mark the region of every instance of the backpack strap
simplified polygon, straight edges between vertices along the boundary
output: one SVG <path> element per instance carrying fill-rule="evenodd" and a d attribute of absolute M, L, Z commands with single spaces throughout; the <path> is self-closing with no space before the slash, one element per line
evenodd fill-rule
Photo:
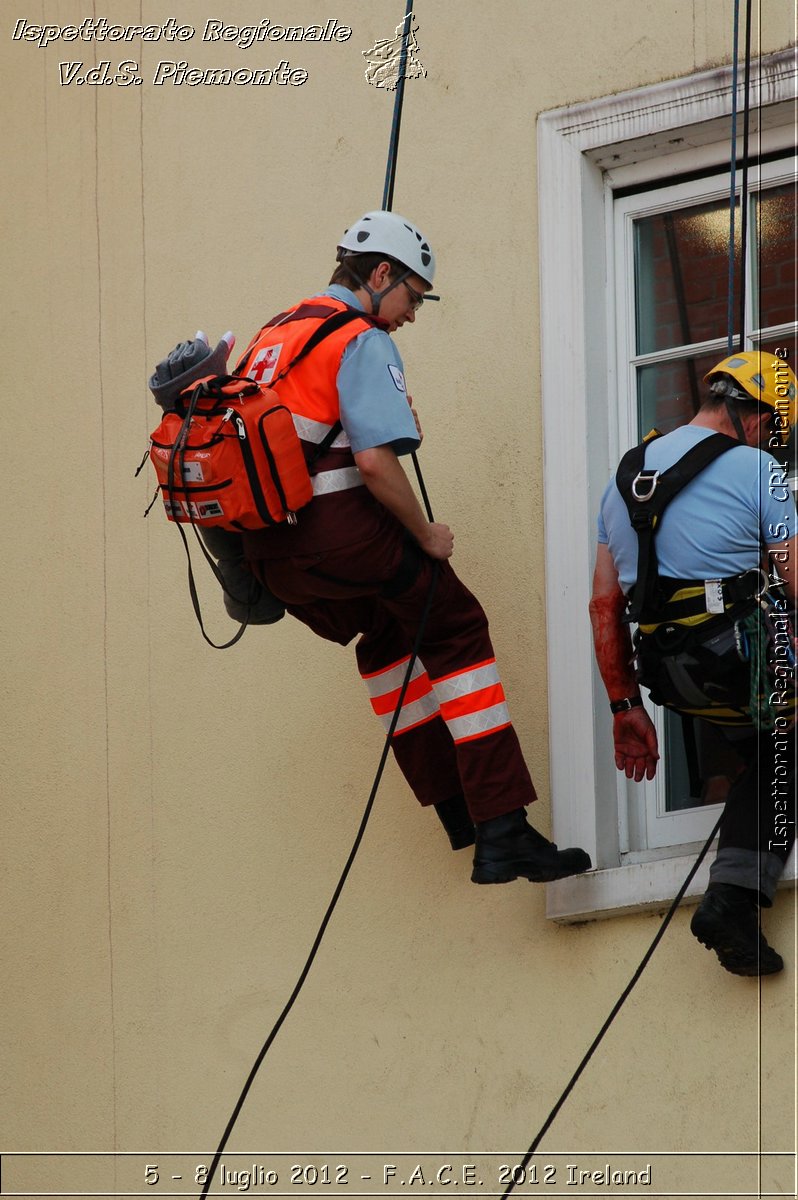
<path fill-rule="evenodd" d="M 233 375 L 242 375 L 250 354 L 264 332 L 273 327 L 304 319 L 317 319 L 321 322 L 292 361 L 277 378 L 281 378 L 299 361 L 327 336 L 351 321 L 359 319 L 376 328 L 387 329 L 387 323 L 381 318 L 354 308 L 338 309 L 328 304 L 300 304 L 295 310 L 279 314 L 262 327 L 249 344 L 233 370 Z"/>
<path fill-rule="evenodd" d="M 740 444 L 737 440 L 724 434 L 716 433 L 702 440 L 665 471 L 645 470 L 645 442 L 633 448 L 624 455 L 616 473 L 616 484 L 628 510 L 630 521 L 638 537 L 638 569 L 636 582 L 630 594 L 631 600 L 627 614 L 627 621 L 638 621 L 642 612 L 656 602 L 658 567 L 655 545 L 655 536 L 663 513 L 669 504 L 698 474 L 723 453 Z"/>
<path fill-rule="evenodd" d="M 284 321 L 289 321 L 321 316 L 323 319 L 288 365 L 265 387 L 272 388 L 296 365 L 327 337 L 339 329 L 357 319 L 363 319 L 369 324 L 378 326 L 384 323 L 380 319 L 352 308 L 338 309 L 325 305 L 303 305 L 286 316 Z M 311 456 L 308 462 L 308 469 L 327 451 L 343 428 L 342 423 L 338 419 Z M 238 375 L 244 366 L 252 348 L 260 335 L 259 333 L 236 366 L 234 374 Z M 267 324 L 263 329 L 283 322 L 277 317 Z"/>
<path fill-rule="evenodd" d="M 361 311 L 347 308 L 339 311 L 334 311 L 333 315 L 323 320 L 310 336 L 295 356 L 279 374 L 266 386 L 270 388 L 274 386 L 287 375 L 289 371 L 303 359 L 327 337 L 352 321 L 366 317 Z"/>

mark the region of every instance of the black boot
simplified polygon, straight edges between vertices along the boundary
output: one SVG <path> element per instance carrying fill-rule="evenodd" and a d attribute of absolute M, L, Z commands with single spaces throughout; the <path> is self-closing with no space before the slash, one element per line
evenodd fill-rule
<path fill-rule="evenodd" d="M 715 951 L 722 966 L 731 973 L 743 976 L 756 976 L 776 973 L 782 970 L 784 965 L 781 956 L 769 946 L 760 929 L 756 892 L 730 884 L 718 883 L 710 885 L 691 921 L 690 928 L 694 936 L 707 948 Z"/>
<path fill-rule="evenodd" d="M 475 840 L 475 828 L 462 793 L 447 800 L 436 804 L 434 808 L 447 835 L 453 850 L 463 849 L 474 844 Z"/>
<path fill-rule="evenodd" d="M 569 848 L 561 851 L 527 823 L 525 809 L 521 808 L 476 825 L 476 847 L 471 881 L 482 884 L 510 882 L 520 876 L 535 882 L 547 882 L 584 872 L 591 868 L 591 859 L 585 851 L 579 848 Z"/>

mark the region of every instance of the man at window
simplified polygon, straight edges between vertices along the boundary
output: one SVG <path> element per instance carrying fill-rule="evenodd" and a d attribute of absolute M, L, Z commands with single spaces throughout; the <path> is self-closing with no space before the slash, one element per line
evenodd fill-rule
<path fill-rule="evenodd" d="M 745 765 L 727 798 L 708 889 L 690 924 L 692 932 L 735 975 L 759 975 L 780 972 L 784 962 L 760 932 L 758 908 L 772 906 L 776 885 L 794 841 L 795 691 L 795 640 L 789 617 L 796 604 L 796 509 L 783 472 L 771 448 L 786 442 L 796 417 L 796 379 L 787 363 L 757 350 L 728 356 L 704 377 L 711 388 L 693 421 L 663 437 L 655 436 L 625 456 L 602 499 L 598 528 L 598 546 L 590 610 L 598 665 L 611 703 L 616 767 L 634 781 L 653 778 L 659 758 L 655 728 L 642 705 L 639 682 L 650 690 L 652 700 L 677 712 L 712 722 L 721 729 Z M 763 566 L 777 573 L 784 585 L 764 590 Z M 628 621 L 638 622 L 633 653 Z"/>

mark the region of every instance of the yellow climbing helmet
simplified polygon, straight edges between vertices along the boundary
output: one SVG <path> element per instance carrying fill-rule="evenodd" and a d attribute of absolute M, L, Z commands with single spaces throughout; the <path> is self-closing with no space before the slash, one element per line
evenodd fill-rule
<path fill-rule="evenodd" d="M 777 419 L 777 428 L 782 444 L 786 445 L 792 428 L 795 424 L 798 406 L 798 383 L 795 375 L 787 362 L 774 354 L 758 351 L 741 351 L 722 360 L 705 375 L 704 380 L 715 394 L 741 399 L 748 398 L 765 405 L 775 412 Z M 728 377 L 735 381 L 741 390 L 735 389 Z"/>

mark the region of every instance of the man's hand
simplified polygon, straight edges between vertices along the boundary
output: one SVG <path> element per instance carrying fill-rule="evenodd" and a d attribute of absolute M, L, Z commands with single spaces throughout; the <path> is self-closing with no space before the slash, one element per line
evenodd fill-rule
<path fill-rule="evenodd" d="M 654 778 L 659 757 L 656 730 L 649 716 L 643 708 L 638 707 L 614 715 L 613 732 L 615 755 L 615 764 L 618 770 L 624 772 L 627 778 L 639 782 L 645 777 L 648 781 Z"/>
<path fill-rule="evenodd" d="M 450 558 L 453 552 L 454 535 L 447 525 L 438 523 L 429 523 L 425 534 L 417 539 L 420 547 L 425 554 L 434 559 L 443 560 Z"/>
<path fill-rule="evenodd" d="M 423 552 L 432 558 L 442 560 L 450 557 L 453 550 L 453 535 L 448 526 L 428 521 L 396 455 L 390 446 L 378 446 L 354 453 L 354 457 L 364 482 L 373 496 L 391 512 L 416 540 Z"/>

